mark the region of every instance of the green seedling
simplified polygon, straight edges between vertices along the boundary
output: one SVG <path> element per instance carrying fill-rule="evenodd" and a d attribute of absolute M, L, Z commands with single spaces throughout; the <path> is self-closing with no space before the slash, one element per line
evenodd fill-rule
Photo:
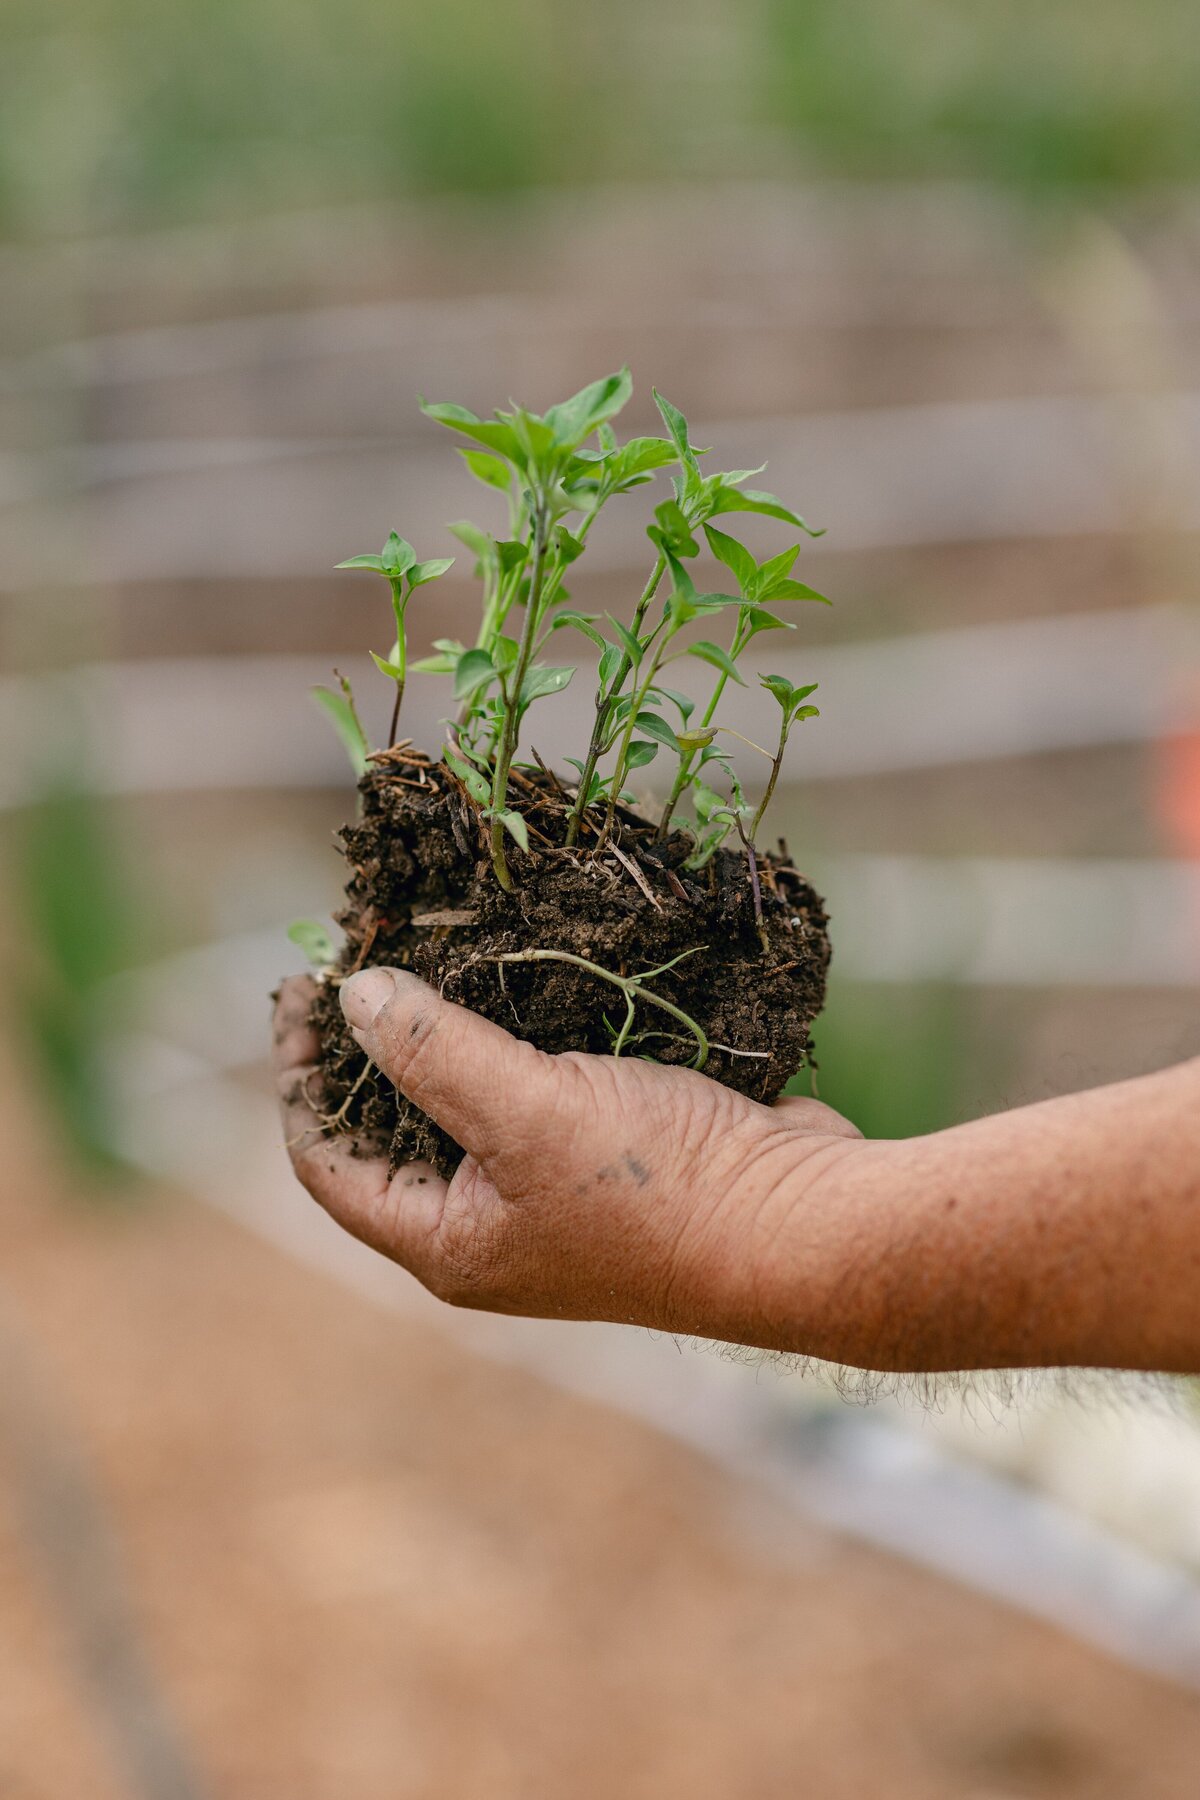
<path fill-rule="evenodd" d="M 356 556 L 337 566 L 378 572 L 390 585 L 396 643 L 374 663 L 396 685 L 388 743 L 394 745 L 409 669 L 450 678 L 453 710 L 443 754 L 446 766 L 485 823 L 496 880 L 508 891 L 514 886 L 510 845 L 527 854 L 530 830 L 512 792 L 512 778 L 526 717 L 537 702 L 568 687 L 576 668 L 546 655 L 561 631 L 588 638 L 600 655 L 588 744 L 569 763 L 579 772 L 564 829 L 565 846 L 593 851 L 610 840 L 630 775 L 665 752 L 675 759 L 659 835 L 682 824 L 695 838 L 692 866 L 702 866 L 735 827 L 751 844 L 776 785 L 790 726 L 815 712 L 779 677 L 764 678 L 784 710 L 784 723 L 766 794 L 746 832 L 746 809 L 728 749 L 719 743 L 719 707 L 729 682 L 746 686 L 738 662 L 762 631 L 795 628 L 780 612 L 793 603 L 826 598 L 793 576 L 799 542 L 759 562 L 746 546 L 712 522 L 737 512 L 777 521 L 810 538 L 820 535 L 776 495 L 747 485 L 761 470 L 705 471 L 683 412 L 655 390 L 663 434 L 619 441 L 612 423 L 631 396 L 630 372 L 622 368 L 539 415 L 515 404 L 485 419 L 455 404 L 420 402 L 426 416 L 468 441 L 460 451 L 466 471 L 505 509 L 502 533 L 460 519 L 449 528 L 468 553 L 482 593 L 475 642 L 437 637 L 433 654 L 410 666 L 405 618 L 413 592 L 446 573 L 454 559 L 417 560 L 413 546 L 393 531 L 379 555 Z M 646 528 L 652 563 L 627 619 L 580 611 L 572 602 L 567 579 L 587 549 L 595 523 L 608 504 L 651 482 L 660 471 L 670 471 L 671 493 L 657 504 Z M 360 774 L 370 755 L 348 684 L 339 676 L 339 691 L 320 689 L 317 694 Z M 697 717 L 692 699 L 665 683 L 670 665 L 688 656 L 715 671 L 714 689 Z M 688 568 L 707 550 L 716 563 L 715 578 L 700 584 Z M 722 801 L 713 779 L 730 789 Z"/>
<path fill-rule="evenodd" d="M 336 565 L 337 569 L 365 569 L 382 575 L 389 581 L 397 638 L 387 658 L 371 652 L 375 665 L 396 684 L 388 743 L 395 744 L 407 675 L 406 610 L 415 589 L 443 576 L 453 564 L 454 558 L 419 561 L 411 544 L 392 530 L 380 553 L 356 555 Z M 329 707 L 349 749 L 354 740 L 347 738 L 344 726 L 335 708 Z M 352 699 L 347 682 L 345 688 L 349 711 L 356 726 Z M 328 699 L 337 701 L 331 693 Z M 318 690 L 319 695 L 329 690 Z"/>

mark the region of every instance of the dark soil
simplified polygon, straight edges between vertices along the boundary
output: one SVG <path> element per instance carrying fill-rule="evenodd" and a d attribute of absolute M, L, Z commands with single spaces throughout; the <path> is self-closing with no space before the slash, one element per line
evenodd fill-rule
<path fill-rule="evenodd" d="M 361 817 L 340 833 L 351 874 L 339 922 L 347 933 L 338 973 L 375 963 L 410 968 L 445 994 L 546 1050 L 608 1053 L 626 1010 L 621 991 L 585 970 L 551 961 L 502 965 L 498 956 L 536 948 L 570 952 L 623 976 L 693 953 L 648 985 L 695 1019 L 712 1043 L 705 1074 L 761 1102 L 772 1102 L 806 1059 L 811 1023 L 822 1007 L 830 952 L 824 904 L 788 860 L 758 854 L 759 919 L 746 852 L 724 849 L 699 873 L 682 867 L 693 843 L 685 832 L 655 844 L 653 825 L 622 808 L 610 844 L 599 850 L 593 829 L 573 851 L 563 847 L 567 804 L 552 775 L 514 771 L 515 799 L 530 828 L 529 854 L 507 842 L 516 891 L 505 893 L 491 869 L 485 823 L 451 771 L 405 746 L 376 757 L 360 784 Z M 461 1161 L 461 1148 L 380 1076 L 364 1073 L 364 1057 L 343 1023 L 334 982 L 324 982 L 312 1014 L 322 1039 L 320 1110 L 374 1153 L 386 1148 L 394 1165 L 420 1157 L 447 1174 Z M 687 1064 L 696 1053 L 696 1041 L 666 1014 L 640 1001 L 627 1054 L 651 1055 L 660 1062 Z"/>

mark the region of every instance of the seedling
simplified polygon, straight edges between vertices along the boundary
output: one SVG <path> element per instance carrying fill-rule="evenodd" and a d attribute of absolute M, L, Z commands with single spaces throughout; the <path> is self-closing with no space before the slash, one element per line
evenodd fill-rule
<path fill-rule="evenodd" d="M 344 975 L 375 960 L 411 969 L 545 1049 L 606 1052 L 690 1065 L 758 1100 L 772 1102 L 810 1050 L 809 1028 L 823 1000 L 828 947 L 823 903 L 791 861 L 756 849 L 794 725 L 815 715 L 811 684 L 763 675 L 763 703 L 779 720 L 746 737 L 723 716 L 731 686 L 749 687 L 748 650 L 765 631 L 794 630 L 795 605 L 825 598 L 793 575 L 803 538 L 818 535 L 778 496 L 752 485 L 760 470 L 711 471 L 681 411 L 656 391 L 661 431 L 620 441 L 614 422 L 631 395 L 629 371 L 621 368 L 540 415 L 514 404 L 485 418 L 453 404 L 421 402 L 426 417 L 459 436 L 461 461 L 497 513 L 490 528 L 465 518 L 449 526 L 467 558 L 418 560 L 412 544 L 393 532 L 381 550 L 339 566 L 367 570 L 387 581 L 394 643 L 373 661 L 393 687 L 387 742 L 372 752 L 347 680 L 317 691 L 359 777 L 360 814 L 343 832 L 352 877 L 339 950 L 318 926 L 298 925 L 292 934 L 322 973 L 312 1010 L 322 1043 L 319 1118 L 324 1128 L 384 1136 L 396 1162 L 420 1158 L 447 1174 L 460 1154 L 428 1116 L 368 1072 L 336 1004 Z M 607 511 L 659 478 L 663 488 L 646 508 L 647 563 L 624 609 L 582 612 L 570 589 Z M 534 709 L 578 678 L 557 647 L 584 638 L 596 651 L 596 682 L 566 780 L 524 749 Z M 476 581 L 480 609 L 463 638 L 431 632 L 434 653 L 413 662 L 408 637 L 412 597 L 451 570 Z M 405 685 L 428 674 L 445 682 L 444 741 L 432 757 L 401 737 Z M 762 560 L 725 527 L 740 513 L 786 528 L 788 541 Z M 666 764 L 661 817 L 640 817 L 629 782 L 658 758 Z M 683 664 L 712 676 L 700 702 L 674 684 Z M 758 800 L 747 797 L 746 750 L 769 765 Z M 604 989 L 622 995 L 624 1017 Z"/>
<path fill-rule="evenodd" d="M 676 760 L 658 837 L 681 825 L 695 837 L 694 861 L 701 867 L 723 840 L 743 802 L 727 749 L 717 745 L 718 708 L 729 681 L 745 686 L 738 661 L 760 631 L 794 628 L 774 607 L 826 597 L 791 576 L 799 543 L 759 563 L 746 546 L 711 521 L 737 511 L 776 519 L 809 536 L 820 535 L 775 495 L 746 485 L 760 470 L 723 471 L 705 475 L 684 414 L 655 390 L 665 434 L 619 442 L 611 424 L 632 393 L 629 372 L 622 368 L 539 416 L 517 405 L 484 419 L 457 405 L 420 402 L 427 416 L 471 441 L 460 453 L 470 475 L 506 502 L 506 536 L 460 520 L 450 528 L 472 554 L 483 601 L 474 645 L 441 637 L 417 670 L 451 676 L 456 710 L 442 755 L 487 824 L 493 869 L 503 889 L 515 886 L 505 839 L 528 851 L 528 826 L 510 786 L 524 722 L 534 702 L 567 687 L 575 666 L 539 660 L 557 631 L 570 630 L 589 638 L 600 654 L 590 738 L 581 756 L 566 759 L 579 772 L 563 838 L 573 848 L 586 832 L 592 852 L 608 843 L 629 776 L 666 749 Z M 673 495 L 656 506 L 646 530 L 654 558 L 629 620 L 580 612 L 571 606 L 566 574 L 584 553 L 597 518 L 606 506 L 669 468 Z M 388 745 L 395 743 L 408 672 L 406 612 L 414 590 L 446 574 L 454 559 L 418 560 L 411 544 L 393 531 L 380 553 L 352 557 L 337 567 L 372 570 L 389 582 L 396 636 L 390 653 L 372 659 L 395 686 Z M 348 682 L 318 692 L 360 773 L 368 754 Z M 663 682 L 665 668 L 685 655 L 715 669 L 716 683 L 694 728 L 692 700 Z M 703 540 L 725 579 L 700 591 L 685 564 L 699 556 Z M 752 841 L 775 786 L 794 709 L 787 718 L 770 782 L 749 834 Z M 728 642 L 707 635 L 683 641 L 690 627 L 730 617 Z M 711 777 L 722 776 L 731 789 L 723 808 L 712 798 Z M 678 810 L 690 798 L 691 817 Z"/>

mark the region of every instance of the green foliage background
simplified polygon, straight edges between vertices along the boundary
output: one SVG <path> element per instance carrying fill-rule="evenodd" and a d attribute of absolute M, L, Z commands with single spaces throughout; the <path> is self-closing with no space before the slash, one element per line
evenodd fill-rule
<path fill-rule="evenodd" d="M 17 238 L 154 225 L 401 194 L 496 191 L 632 177 L 801 173 L 998 179 L 1028 188 L 1188 181 L 1200 171 L 1200 37 L 1191 0 L 1063 0 L 1052 7 L 1023 0 L 734 0 L 649 8 L 614 0 L 601 10 L 576 0 L 442 0 L 435 6 L 363 0 L 314 0 L 303 8 L 273 0 L 10 0 L 0 15 L 0 233 Z"/>

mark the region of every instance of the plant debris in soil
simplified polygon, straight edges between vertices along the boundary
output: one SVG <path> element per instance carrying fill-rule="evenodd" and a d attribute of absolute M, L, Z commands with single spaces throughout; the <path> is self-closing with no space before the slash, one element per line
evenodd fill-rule
<path fill-rule="evenodd" d="M 338 978 L 370 964 L 405 967 L 442 992 L 546 1051 L 610 1053 L 625 1015 L 625 997 L 609 982 L 568 962 L 500 960 L 535 948 L 580 956 L 624 978 L 682 959 L 647 981 L 647 989 L 674 1004 L 699 1025 L 710 1043 L 704 1074 L 760 1102 L 772 1103 L 809 1055 L 811 1025 L 823 1004 L 830 948 L 822 899 L 785 857 L 723 848 L 698 872 L 684 868 L 694 840 L 681 830 L 656 843 L 656 827 L 622 806 L 606 843 L 594 826 L 575 849 L 563 847 L 569 798 L 549 771 L 513 769 L 512 778 L 529 831 L 529 851 L 511 850 L 515 890 L 505 893 L 492 871 L 486 826 L 455 774 L 405 743 L 375 755 L 360 783 L 360 817 L 340 833 L 351 872 L 339 921 L 346 941 L 336 967 L 320 984 L 311 1015 L 322 1042 L 313 1096 L 329 1130 L 354 1134 L 364 1154 L 388 1154 L 392 1168 L 421 1159 L 448 1176 L 462 1159 L 463 1149 L 369 1065 L 345 1026 L 338 1000 Z M 697 1057 L 697 1039 L 665 1012 L 640 998 L 624 1053 L 685 1066 Z"/>

